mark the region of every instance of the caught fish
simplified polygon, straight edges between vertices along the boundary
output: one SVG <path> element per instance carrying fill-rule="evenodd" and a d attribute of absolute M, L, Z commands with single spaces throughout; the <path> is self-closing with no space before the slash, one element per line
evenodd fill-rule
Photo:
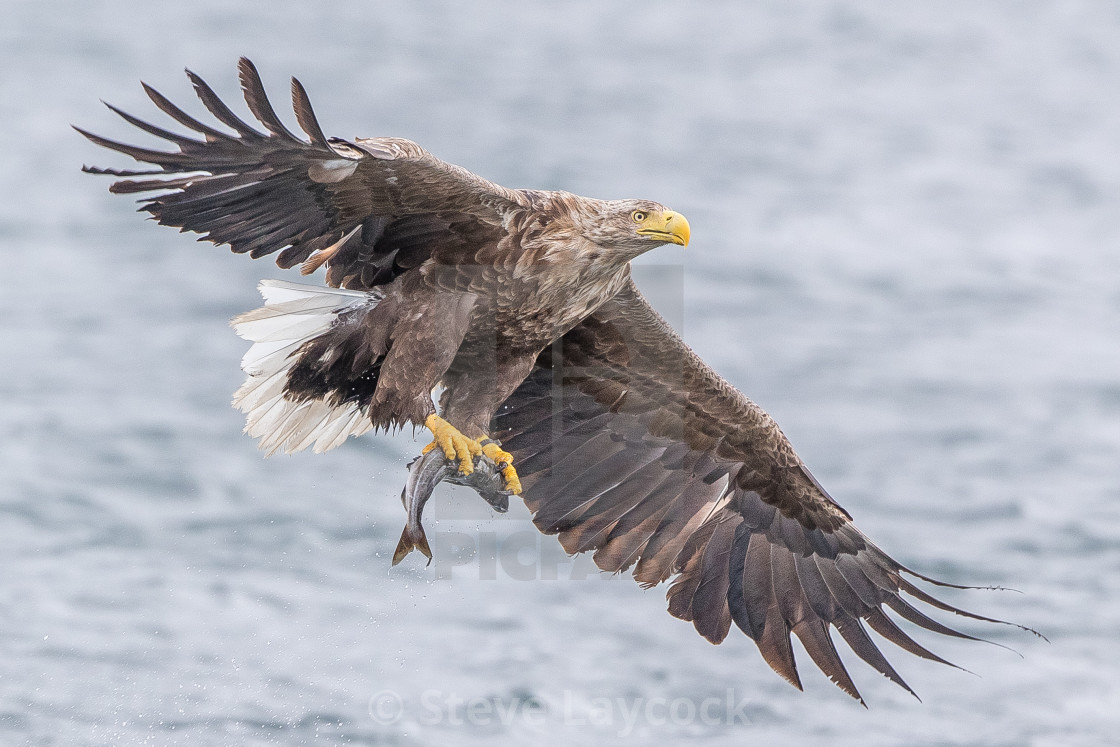
<path fill-rule="evenodd" d="M 448 460 L 439 448 L 428 451 L 409 464 L 409 476 L 400 496 L 407 512 L 407 522 L 395 551 L 392 562 L 394 566 L 414 550 L 419 550 L 431 563 L 432 555 L 422 524 L 422 511 L 437 485 L 443 481 L 472 488 L 497 511 L 503 513 L 508 510 L 510 491 L 503 489 L 505 481 L 497 465 L 485 455 L 475 457 L 473 473 L 466 475 L 460 474 L 457 460 Z"/>

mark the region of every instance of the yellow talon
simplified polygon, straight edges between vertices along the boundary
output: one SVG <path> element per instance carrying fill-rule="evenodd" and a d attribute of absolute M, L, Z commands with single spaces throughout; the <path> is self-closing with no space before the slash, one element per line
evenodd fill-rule
<path fill-rule="evenodd" d="M 518 474 L 512 464 L 513 457 L 510 453 L 505 451 L 495 442 L 491 442 L 482 445 L 482 452 L 498 466 L 505 482 L 505 487 L 516 495 L 520 495 L 522 490 Z"/>
<path fill-rule="evenodd" d="M 434 440 L 424 448 L 422 453 L 426 454 L 437 446 L 442 449 L 447 459 L 459 461 L 459 472 L 464 475 L 470 475 L 473 471 L 473 458 L 483 453 L 483 447 L 479 445 L 478 441 L 466 437 L 460 431 L 438 415 L 432 414 L 425 421 L 425 425 L 433 434 Z"/>
<path fill-rule="evenodd" d="M 448 460 L 458 460 L 460 474 L 465 475 L 473 474 L 474 468 L 473 461 L 475 456 L 484 455 L 494 462 L 501 473 L 507 490 L 516 495 L 520 495 L 522 490 L 518 474 L 512 465 L 513 455 L 503 450 L 497 442 L 479 443 L 487 437 L 482 435 L 478 440 L 466 437 L 456 428 L 438 415 L 432 414 L 425 421 L 425 426 L 433 433 L 434 439 L 421 450 L 423 455 L 438 447 L 442 450 Z"/>
<path fill-rule="evenodd" d="M 505 480 L 506 487 L 513 495 L 521 495 L 522 489 L 518 474 L 513 466 L 509 465 L 502 470 L 503 479 Z"/>

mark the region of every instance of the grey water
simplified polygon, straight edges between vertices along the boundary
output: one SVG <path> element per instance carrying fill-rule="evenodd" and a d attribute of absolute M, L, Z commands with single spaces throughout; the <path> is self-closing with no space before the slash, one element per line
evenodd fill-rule
<path fill-rule="evenodd" d="M 0 39 L 0 743 L 46 745 L 635 743 L 1092 745 L 1114 743 L 1120 721 L 1120 6 L 1107 2 L 957 1 L 470 2 L 5 2 Z M 589 196 L 653 198 L 689 216 L 693 244 L 649 254 L 638 276 L 700 354 L 776 418 L 815 474 L 880 547 L 914 569 L 957 583 L 1015 589 L 943 592 L 953 604 L 1039 629 L 1049 642 L 1011 628 L 957 620 L 962 629 L 1013 649 L 917 634 L 918 640 L 972 673 L 886 651 L 921 703 L 848 656 L 866 711 L 827 681 L 799 649 L 804 694 L 777 678 L 741 633 L 715 648 L 665 612 L 664 587 L 644 591 L 626 577 L 603 577 L 535 532 L 520 501 L 500 517 L 465 490 L 440 486 L 425 514 L 436 561 L 389 562 L 405 518 L 398 495 L 424 434 L 362 436 L 327 454 L 263 458 L 229 404 L 246 344 L 232 334 L 227 319 L 258 304 L 257 279 L 291 275 L 143 220 L 128 198 L 106 194 L 107 181 L 78 173 L 82 163 L 126 167 L 128 160 L 97 149 L 68 128 L 72 122 L 117 139 L 139 137 L 97 100 L 158 120 L 138 83 L 142 78 L 196 114 L 184 65 L 235 99 L 237 56 L 253 57 L 282 111 L 290 74 L 302 78 L 328 135 L 411 137 L 442 157 L 510 187 L 562 188 Z"/>

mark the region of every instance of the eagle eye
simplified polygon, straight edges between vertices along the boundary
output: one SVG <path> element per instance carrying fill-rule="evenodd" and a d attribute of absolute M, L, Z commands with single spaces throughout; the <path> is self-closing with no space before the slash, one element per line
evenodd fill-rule
<path fill-rule="evenodd" d="M 632 211 L 631 216 L 632 220 L 636 223 L 640 223 L 644 221 L 649 216 L 645 211 L 637 210 L 633 212 Z"/>

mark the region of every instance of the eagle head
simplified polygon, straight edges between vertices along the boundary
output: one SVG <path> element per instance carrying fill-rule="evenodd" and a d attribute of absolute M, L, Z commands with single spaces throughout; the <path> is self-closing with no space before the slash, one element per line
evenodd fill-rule
<path fill-rule="evenodd" d="M 688 244 L 690 236 L 690 225 L 684 216 L 655 202 L 643 200 L 617 200 L 601 202 L 592 219 L 584 224 L 584 236 L 601 247 L 621 250 L 625 254 L 636 256 L 655 247 L 668 243 L 684 246 Z"/>

